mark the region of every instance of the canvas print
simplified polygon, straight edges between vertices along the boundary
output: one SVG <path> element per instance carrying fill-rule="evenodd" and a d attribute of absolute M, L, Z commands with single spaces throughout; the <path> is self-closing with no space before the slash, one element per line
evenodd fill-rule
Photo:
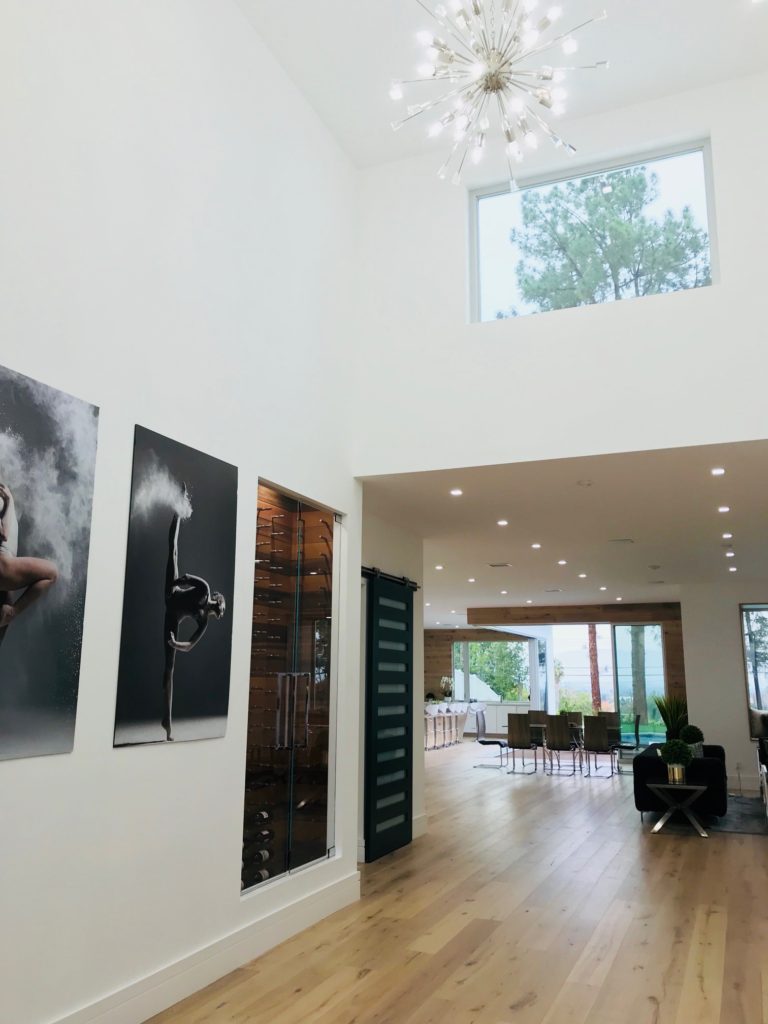
<path fill-rule="evenodd" d="M 229 700 L 237 493 L 237 468 L 141 427 L 136 427 L 114 741 L 115 746 L 215 738 L 225 735 Z"/>
<path fill-rule="evenodd" d="M 98 425 L 98 408 L 0 365 L 0 760 L 70 752 L 73 747 L 78 694 Z"/>

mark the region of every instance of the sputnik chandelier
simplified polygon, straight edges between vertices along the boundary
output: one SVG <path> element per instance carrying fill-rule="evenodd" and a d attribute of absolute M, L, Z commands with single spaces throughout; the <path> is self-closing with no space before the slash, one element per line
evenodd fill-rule
<path fill-rule="evenodd" d="M 434 99 L 408 106 L 406 116 L 391 125 L 395 131 L 415 118 L 432 112 L 435 118 L 427 132 L 433 138 L 451 131 L 454 144 L 438 175 L 460 183 L 467 160 L 476 165 L 482 160 L 494 122 L 498 123 L 504 138 L 511 187 L 516 189 L 514 165 L 523 161 L 525 149 L 537 150 L 542 136 L 572 154 L 576 149 L 562 139 L 547 119 L 564 114 L 567 95 L 562 85 L 569 71 L 608 68 L 607 60 L 590 65 L 557 65 L 538 61 L 556 48 L 566 57 L 572 57 L 580 48 L 576 33 L 608 16 L 605 12 L 561 33 L 550 31 L 562 17 L 562 7 L 552 5 L 545 13 L 537 12 L 539 0 L 451 0 L 431 7 L 421 0 L 415 0 L 437 24 L 437 31 L 426 30 L 418 34 L 418 42 L 426 47 L 425 61 L 418 69 L 418 78 L 408 81 L 393 81 L 390 93 L 392 100 L 403 100 L 405 86 L 436 81 L 446 83 L 447 90 Z"/>

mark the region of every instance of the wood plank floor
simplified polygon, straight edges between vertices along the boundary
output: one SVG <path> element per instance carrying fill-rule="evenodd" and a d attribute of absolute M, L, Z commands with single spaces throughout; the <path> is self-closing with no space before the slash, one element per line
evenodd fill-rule
<path fill-rule="evenodd" d="M 427 759 L 428 834 L 406 849 L 364 869 L 363 901 L 338 913 L 159 1016 L 154 1024 L 576 1024 L 768 1024 L 768 839 L 759 836 L 650 834 L 633 808 L 631 776 L 608 780 L 511 776 L 473 768 L 478 748 L 467 742 L 463 747 L 429 752 Z"/>

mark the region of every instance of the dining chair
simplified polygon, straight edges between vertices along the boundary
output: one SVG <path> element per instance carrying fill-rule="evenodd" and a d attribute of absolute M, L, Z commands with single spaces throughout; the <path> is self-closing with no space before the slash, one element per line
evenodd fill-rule
<path fill-rule="evenodd" d="M 549 756 L 550 769 L 549 774 L 554 776 L 555 772 L 554 762 L 557 758 L 557 773 L 570 777 L 576 775 L 576 755 L 578 750 L 581 759 L 580 749 L 573 739 L 570 725 L 565 717 L 558 715 L 547 716 L 544 752 L 546 772 L 546 760 Z M 572 772 L 564 771 L 561 766 L 560 756 L 561 752 L 570 752 L 572 756 Z"/>
<path fill-rule="evenodd" d="M 585 775 L 603 778 L 611 778 L 615 773 L 615 762 L 617 758 L 617 746 L 610 741 L 609 734 L 609 727 L 607 718 L 603 715 L 596 716 L 585 716 L 584 721 L 584 731 L 583 748 L 586 759 L 587 770 Z M 609 775 L 601 774 L 603 769 L 598 765 L 597 754 L 607 754 L 610 759 Z M 594 772 L 591 767 L 590 754 L 594 761 Z"/>
<path fill-rule="evenodd" d="M 544 744 L 546 729 L 546 724 L 548 715 L 546 711 L 532 710 L 528 710 L 526 715 L 531 731 L 531 735 L 532 743 L 539 749 L 544 749 Z"/>
<path fill-rule="evenodd" d="M 532 740 L 530 724 L 526 715 L 522 714 L 510 713 L 508 717 L 508 746 L 512 754 L 512 768 L 507 774 L 524 774 L 529 775 L 537 772 L 537 746 Z M 526 750 L 533 751 L 534 757 L 532 771 L 527 770 L 525 756 Z M 518 771 L 516 767 L 516 749 L 522 752 L 522 770 Z"/>
<path fill-rule="evenodd" d="M 482 763 L 474 765 L 475 768 L 484 768 L 501 769 L 508 766 L 509 756 L 509 749 L 507 740 L 486 737 L 485 704 L 473 704 L 472 709 L 476 719 L 476 742 L 483 747 L 498 747 L 499 764 Z M 506 754 L 506 760 L 503 759 Z"/>

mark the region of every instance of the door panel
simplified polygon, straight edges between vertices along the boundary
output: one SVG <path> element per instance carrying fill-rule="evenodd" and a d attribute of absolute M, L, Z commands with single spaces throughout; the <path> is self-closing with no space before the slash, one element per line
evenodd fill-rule
<path fill-rule="evenodd" d="M 413 592 L 408 586 L 374 576 L 369 580 L 368 599 L 366 714 L 365 847 L 367 863 L 409 843 L 412 837 L 413 683 Z"/>

